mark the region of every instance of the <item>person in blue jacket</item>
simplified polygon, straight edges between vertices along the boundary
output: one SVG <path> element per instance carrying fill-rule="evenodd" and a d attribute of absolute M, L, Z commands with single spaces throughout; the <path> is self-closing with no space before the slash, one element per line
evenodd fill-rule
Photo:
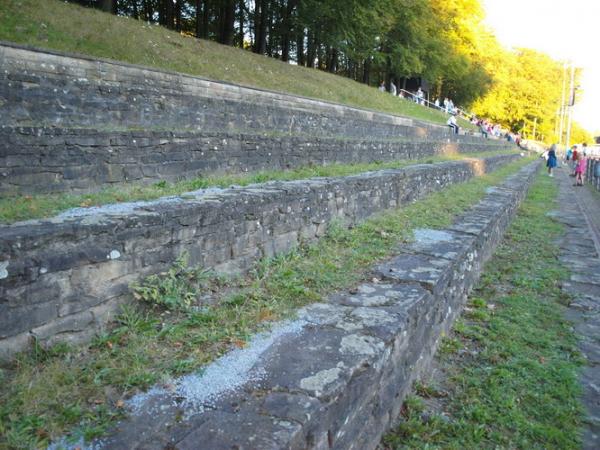
<path fill-rule="evenodd" d="M 557 166 L 556 145 L 557 144 L 553 144 L 548 151 L 548 156 L 547 160 L 546 165 L 548 169 L 548 173 L 550 177 L 553 177 L 553 169 Z"/>

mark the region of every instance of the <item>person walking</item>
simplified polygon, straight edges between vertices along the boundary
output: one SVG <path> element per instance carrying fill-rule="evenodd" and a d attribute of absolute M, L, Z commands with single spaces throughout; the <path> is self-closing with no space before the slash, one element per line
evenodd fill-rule
<path fill-rule="evenodd" d="M 548 151 L 546 165 L 548 169 L 548 173 L 550 177 L 553 177 L 553 169 L 557 166 L 556 145 L 557 144 L 552 144 L 552 145 Z"/>
<path fill-rule="evenodd" d="M 584 155 L 580 155 L 578 159 L 577 164 L 575 170 L 576 182 L 574 186 L 583 186 L 583 177 L 586 171 L 587 159 Z"/>

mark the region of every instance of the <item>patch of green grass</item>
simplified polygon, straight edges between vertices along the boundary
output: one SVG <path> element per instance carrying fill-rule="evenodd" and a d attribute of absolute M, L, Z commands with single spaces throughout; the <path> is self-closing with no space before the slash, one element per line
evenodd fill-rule
<path fill-rule="evenodd" d="M 434 415 L 432 419 L 424 420 L 420 410 L 408 408 L 402 424 L 384 439 L 385 448 L 441 448 L 448 449 L 479 448 L 579 448 L 582 408 L 579 401 L 580 389 L 577 377 L 582 360 L 577 350 L 576 339 L 569 323 L 564 317 L 564 294 L 558 286 L 567 273 L 556 258 L 558 250 L 553 242 L 563 232 L 562 227 L 545 214 L 553 208 L 557 189 L 550 178 L 541 176 L 537 179 L 503 241 L 488 264 L 477 287 L 472 294 L 463 318 L 454 328 L 452 337 L 442 346 L 437 358 L 446 376 L 444 389 L 450 392 L 442 408 L 451 418 L 443 421 L 441 415 Z"/>
<path fill-rule="evenodd" d="M 10 223 L 31 219 L 49 217 L 74 207 L 89 207 L 124 202 L 153 200 L 164 196 L 179 195 L 202 188 L 215 187 L 225 188 L 234 185 L 242 186 L 270 181 L 300 180 L 315 177 L 340 177 L 369 171 L 403 167 L 414 164 L 439 162 L 497 155 L 497 151 L 463 154 L 447 154 L 419 160 L 401 160 L 389 162 L 381 162 L 354 164 L 334 164 L 323 166 L 306 166 L 291 170 L 275 170 L 244 174 L 220 174 L 170 183 L 164 180 L 151 185 L 132 184 L 104 189 L 96 193 L 82 194 L 56 194 L 3 196 L 0 200 L 0 223 Z"/>
<path fill-rule="evenodd" d="M 42 350 L 21 354 L 14 366 L 5 372 L 0 389 L 0 445 L 17 448 L 20 442 L 28 442 L 33 447 L 44 447 L 51 437 L 56 438 L 78 425 L 78 433 L 96 435 L 121 414 L 121 400 L 158 382 L 167 382 L 169 377 L 198 369 L 232 347 L 243 347 L 251 335 L 277 320 L 290 316 L 301 306 L 320 300 L 331 292 L 352 286 L 364 279 L 375 262 L 391 255 L 398 244 L 412 239 L 412 230 L 418 227 L 445 227 L 457 215 L 480 199 L 488 186 L 497 184 L 532 158 L 515 161 L 497 171 L 451 187 L 405 207 L 384 212 L 351 229 L 339 225 L 330 227 L 326 236 L 313 245 L 302 246 L 287 254 L 263 261 L 245 278 L 230 280 L 218 279 L 197 296 L 211 294 L 216 303 L 197 310 L 177 311 L 150 310 L 138 307 L 125 308 L 113 329 L 105 335 L 98 337 L 88 349 L 63 349 L 55 354 Z"/>
<path fill-rule="evenodd" d="M 209 41 L 192 38 L 164 28 L 128 18 L 119 17 L 55 0 L 0 0 L 0 39 L 45 48 L 106 58 L 225 81 L 243 85 L 268 89 L 411 117 L 446 125 L 447 116 L 443 113 L 391 95 L 344 77 L 334 75 L 319 70 L 300 67 L 247 51 Z M 469 123 L 461 120 L 463 126 L 471 127 Z M 126 36 L 126 39 L 115 39 L 116 36 Z"/>

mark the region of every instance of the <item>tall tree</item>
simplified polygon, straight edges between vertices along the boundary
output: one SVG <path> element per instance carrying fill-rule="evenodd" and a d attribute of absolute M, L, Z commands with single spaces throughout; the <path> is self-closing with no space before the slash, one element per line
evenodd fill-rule
<path fill-rule="evenodd" d="M 254 16 L 255 30 L 255 42 L 254 53 L 265 54 L 267 50 L 267 35 L 269 11 L 269 0 L 255 0 L 255 12 Z"/>
<path fill-rule="evenodd" d="M 235 0 L 221 0 L 219 11 L 219 30 L 217 40 L 219 42 L 226 45 L 233 45 L 234 37 L 235 9 Z"/>

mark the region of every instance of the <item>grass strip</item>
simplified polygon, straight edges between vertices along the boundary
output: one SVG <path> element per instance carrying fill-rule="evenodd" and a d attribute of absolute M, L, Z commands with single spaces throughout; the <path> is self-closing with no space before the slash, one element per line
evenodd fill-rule
<path fill-rule="evenodd" d="M 546 214 L 556 206 L 557 187 L 551 178 L 539 175 L 503 241 L 487 265 L 480 281 L 470 297 L 464 313 L 438 352 L 437 363 L 444 376 L 429 386 L 418 384 L 415 395 L 405 402 L 404 419 L 398 428 L 383 439 L 385 449 L 424 448 L 430 449 L 499 448 L 580 448 L 580 429 L 582 418 L 578 372 L 582 362 L 571 325 L 564 317 L 564 309 L 568 299 L 560 288 L 561 281 L 569 274 L 557 259 L 558 249 L 554 242 L 565 230 Z"/>
<path fill-rule="evenodd" d="M 211 295 L 217 304 L 186 312 L 171 312 L 132 306 L 125 308 L 110 332 L 97 338 L 87 349 L 71 348 L 63 343 L 46 351 L 38 346 L 20 356 L 12 367 L 0 373 L 0 444 L 10 448 L 43 448 L 49 441 L 69 431 L 89 439 L 100 435 L 123 414 L 123 399 L 156 383 L 169 383 L 170 377 L 190 372 L 213 360 L 233 346 L 244 346 L 250 336 L 275 321 L 290 316 L 299 307 L 319 300 L 335 290 L 349 288 L 363 280 L 374 263 L 391 255 L 398 244 L 412 239 L 412 230 L 419 227 L 439 228 L 449 225 L 454 217 L 482 198 L 487 187 L 497 184 L 535 158 L 522 158 L 494 172 L 451 187 L 405 207 L 386 211 L 350 229 L 342 226 L 331 226 L 327 235 L 315 244 L 302 246 L 286 255 L 263 261 L 246 277 L 232 280 L 212 279 L 196 280 L 201 287 L 196 294 L 196 299 Z M 176 281 L 179 271 L 176 267 L 162 276 L 166 296 L 182 291 Z"/>
<path fill-rule="evenodd" d="M 445 125 L 448 116 L 442 112 L 394 96 L 348 78 L 286 63 L 247 51 L 205 40 L 197 39 L 161 27 L 125 17 L 119 17 L 56 0 L 0 0 L 0 39 L 34 46 L 110 59 L 219 80 L 340 103 L 424 120 Z M 461 127 L 474 128 L 470 123 L 461 119 Z M 117 41 L 114 36 L 128 36 Z"/>
<path fill-rule="evenodd" d="M 0 223 L 12 223 L 24 220 L 49 217 L 75 207 L 90 207 L 131 201 L 152 200 L 166 196 L 179 195 L 203 188 L 214 187 L 245 186 L 251 184 L 277 180 L 281 181 L 298 180 L 316 177 L 327 177 L 346 176 L 368 171 L 397 168 L 426 162 L 431 163 L 472 158 L 480 158 L 499 154 L 494 151 L 464 154 L 456 153 L 430 157 L 417 160 L 404 160 L 355 164 L 334 164 L 323 166 L 306 166 L 291 170 L 274 170 L 243 174 L 218 174 L 170 183 L 164 180 L 150 185 L 132 184 L 106 188 L 96 193 L 82 194 L 48 194 L 7 196 L 0 199 Z M 508 154 L 516 152 L 504 152 Z"/>

